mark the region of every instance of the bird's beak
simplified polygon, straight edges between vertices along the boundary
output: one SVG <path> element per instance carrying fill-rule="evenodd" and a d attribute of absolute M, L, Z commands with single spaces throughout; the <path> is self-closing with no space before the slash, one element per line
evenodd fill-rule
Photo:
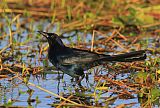
<path fill-rule="evenodd" d="M 48 38 L 48 36 L 47 32 L 40 31 L 36 31 L 38 32 L 45 37 Z"/>

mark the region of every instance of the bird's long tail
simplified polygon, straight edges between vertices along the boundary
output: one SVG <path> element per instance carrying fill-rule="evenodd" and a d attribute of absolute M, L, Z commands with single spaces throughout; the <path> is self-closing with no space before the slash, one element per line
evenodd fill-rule
<path fill-rule="evenodd" d="M 104 58 L 100 59 L 103 61 L 114 61 L 123 62 L 127 62 L 138 61 L 145 60 L 147 56 L 146 55 L 146 51 L 144 50 L 139 50 L 141 51 L 136 51 L 128 53 L 116 55 L 111 56 Z"/>

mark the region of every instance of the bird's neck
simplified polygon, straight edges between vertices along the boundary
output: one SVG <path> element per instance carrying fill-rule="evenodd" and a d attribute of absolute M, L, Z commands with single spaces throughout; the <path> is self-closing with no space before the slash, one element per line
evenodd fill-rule
<path fill-rule="evenodd" d="M 63 52 L 63 50 L 65 49 L 65 46 L 62 46 L 62 45 L 53 45 L 51 46 L 49 45 L 48 53 L 54 53 L 50 55 L 55 55 L 55 54 L 57 55 L 58 53 Z M 57 54 L 56 53 L 57 53 Z"/>

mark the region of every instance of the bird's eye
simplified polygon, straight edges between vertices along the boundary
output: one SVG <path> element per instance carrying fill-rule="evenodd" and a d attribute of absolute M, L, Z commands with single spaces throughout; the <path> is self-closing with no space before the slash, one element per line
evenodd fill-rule
<path fill-rule="evenodd" d="M 52 34 L 51 38 L 54 40 L 55 38 Z"/>

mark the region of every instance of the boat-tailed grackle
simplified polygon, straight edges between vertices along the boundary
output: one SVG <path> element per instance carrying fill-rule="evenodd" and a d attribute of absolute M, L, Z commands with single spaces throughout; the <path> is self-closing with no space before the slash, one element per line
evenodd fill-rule
<path fill-rule="evenodd" d="M 142 60 L 146 59 L 146 55 L 145 50 L 141 50 L 123 54 L 115 55 L 110 55 L 100 54 L 93 52 L 90 51 L 73 48 L 68 47 L 64 45 L 62 41 L 58 35 L 54 33 L 49 33 L 41 31 L 37 31 L 45 37 L 47 38 L 49 44 L 48 55 L 49 61 L 58 69 L 74 78 L 76 78 L 76 80 L 79 80 L 80 76 L 83 77 L 80 79 L 83 79 L 84 75 L 84 71 L 96 66 L 104 64 L 108 62 L 129 62 Z M 80 81 L 79 84 L 80 86 Z"/>

